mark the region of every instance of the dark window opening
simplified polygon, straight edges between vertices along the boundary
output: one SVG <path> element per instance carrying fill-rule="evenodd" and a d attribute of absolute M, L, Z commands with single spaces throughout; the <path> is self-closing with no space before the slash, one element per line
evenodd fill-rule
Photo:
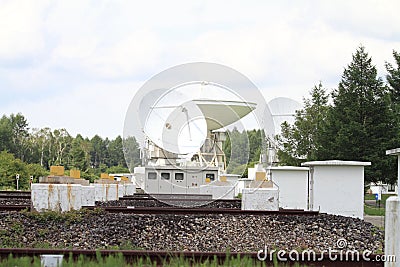
<path fill-rule="evenodd" d="M 166 173 L 164 172 L 162 173 L 161 174 L 161 179 L 169 180 L 170 178 L 170 173 Z"/>
<path fill-rule="evenodd" d="M 182 173 L 175 173 L 175 180 L 179 180 L 180 181 L 184 180 L 184 174 Z"/>
<path fill-rule="evenodd" d="M 154 180 L 157 179 L 157 173 L 155 172 L 149 172 L 148 175 L 148 179 Z"/>

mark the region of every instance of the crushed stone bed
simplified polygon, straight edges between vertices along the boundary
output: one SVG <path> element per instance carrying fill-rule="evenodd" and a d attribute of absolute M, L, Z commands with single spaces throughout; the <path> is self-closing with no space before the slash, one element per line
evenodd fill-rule
<path fill-rule="evenodd" d="M 181 215 L 166 214 L 160 215 L 109 213 L 102 211 L 76 211 L 60 215 L 54 212 L 41 214 L 28 212 L 0 212 L 0 247 L 72 248 L 81 249 L 140 249 L 156 251 L 174 251 L 243 252 L 255 252 L 266 247 L 289 250 L 295 249 L 299 250 L 312 249 L 317 252 L 331 248 L 335 249 L 337 240 L 344 238 L 347 242 L 347 249 L 364 250 L 368 249 L 374 252 L 383 252 L 384 233 L 370 223 L 357 219 L 347 217 L 322 214 L 311 216 L 289 215 Z"/>

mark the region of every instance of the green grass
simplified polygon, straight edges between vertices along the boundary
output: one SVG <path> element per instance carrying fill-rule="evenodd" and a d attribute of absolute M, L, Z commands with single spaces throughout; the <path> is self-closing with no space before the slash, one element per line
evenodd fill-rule
<path fill-rule="evenodd" d="M 140 267 L 145 266 L 157 266 L 157 262 L 153 262 L 148 258 L 139 258 L 129 263 L 125 259 L 121 253 L 102 257 L 99 252 L 95 258 L 90 259 L 81 255 L 75 260 L 71 256 L 63 258 L 62 267 L 109 267 L 120 266 L 118 267 L 136 266 Z M 224 266 L 271 266 L 271 264 L 278 267 L 289 266 L 289 265 L 277 262 L 275 257 L 273 262 L 263 262 L 247 257 L 239 258 L 241 257 L 228 256 L 224 262 L 219 263 L 217 258 L 207 259 L 199 263 L 190 258 L 180 257 L 175 257 L 168 260 L 162 260 L 162 266 L 195 266 L 202 267 L 211 266 L 215 267 Z M 41 267 L 41 262 L 40 257 L 23 257 L 15 258 L 11 255 L 7 258 L 0 261 L 0 266 L 8 267 L 12 267 L 16 266 L 21 267 Z M 290 266 L 305 266 L 298 263 L 293 263 L 295 264 Z"/>
<path fill-rule="evenodd" d="M 386 201 L 389 197 L 396 195 L 388 194 L 382 194 L 379 208 L 378 203 L 376 203 L 376 206 L 373 206 L 364 204 L 364 213 L 368 215 L 375 216 L 383 216 L 385 215 L 385 211 Z M 365 194 L 364 196 L 364 200 L 375 200 L 375 195 L 373 194 Z"/>
<path fill-rule="evenodd" d="M 364 204 L 364 213 L 371 216 L 385 216 L 385 210 L 381 205 L 381 208 L 377 208 L 369 206 Z"/>

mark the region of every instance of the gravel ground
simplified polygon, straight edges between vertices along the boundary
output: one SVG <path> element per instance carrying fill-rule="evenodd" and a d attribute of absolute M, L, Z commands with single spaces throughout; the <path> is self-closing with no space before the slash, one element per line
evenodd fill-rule
<path fill-rule="evenodd" d="M 31 204 L 31 200 L 29 199 L 0 199 L 0 205 L 29 205 Z"/>
<path fill-rule="evenodd" d="M 138 207 L 180 207 L 203 208 L 230 208 L 241 209 L 241 201 L 215 201 L 211 200 L 208 202 L 201 201 L 197 202 L 195 201 L 191 201 L 179 200 L 181 201 L 163 200 L 163 201 L 152 199 L 144 199 L 142 200 L 122 200 L 102 202 L 96 202 L 96 206 L 107 207 L 125 207 L 129 206 Z"/>
<path fill-rule="evenodd" d="M 347 248 L 361 250 L 368 249 L 375 252 L 382 250 L 384 239 L 384 233 L 371 224 L 358 219 L 324 214 L 312 216 L 282 215 L 174 215 L 170 214 L 160 215 L 144 215 L 107 213 L 100 211 L 81 211 L 61 215 L 56 213 L 0 212 L 0 247 L 15 247 L 70 248 L 85 249 L 108 248 L 135 249 L 178 251 L 217 251 L 226 252 L 229 248 L 230 252 L 256 252 L 266 245 L 271 248 L 291 250 L 292 249 L 312 249 L 319 251 L 332 247 L 336 249 L 336 240 L 343 238 L 347 241 Z"/>

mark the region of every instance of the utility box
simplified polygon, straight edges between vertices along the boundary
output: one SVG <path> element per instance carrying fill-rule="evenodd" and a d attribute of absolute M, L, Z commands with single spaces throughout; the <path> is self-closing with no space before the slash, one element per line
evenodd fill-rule
<path fill-rule="evenodd" d="M 358 218 L 363 219 L 364 183 L 364 167 L 371 165 L 371 162 L 348 161 L 332 160 L 326 161 L 315 161 L 302 163 L 302 166 L 308 166 L 310 170 L 309 187 L 309 198 L 308 209 L 311 210 L 332 214 Z"/>
<path fill-rule="evenodd" d="M 307 210 L 308 208 L 307 204 L 308 196 L 308 180 L 309 168 L 305 167 L 281 166 L 276 167 L 270 167 L 269 169 L 271 176 L 272 181 L 276 184 L 279 189 L 279 204 L 280 208 L 287 209 L 296 209 Z"/>

